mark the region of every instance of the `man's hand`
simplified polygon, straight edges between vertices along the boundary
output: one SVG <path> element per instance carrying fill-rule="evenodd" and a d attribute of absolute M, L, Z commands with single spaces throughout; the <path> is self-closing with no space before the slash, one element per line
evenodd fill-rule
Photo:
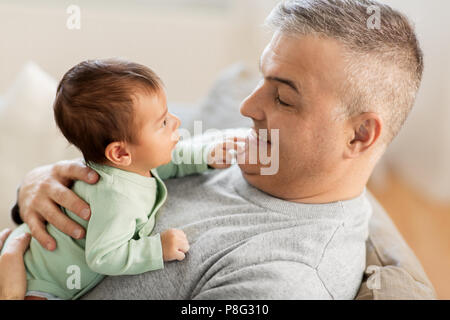
<path fill-rule="evenodd" d="M 25 296 L 27 286 L 26 275 L 23 257 L 24 254 L 29 245 L 31 238 L 30 234 L 26 233 L 19 237 L 9 241 L 7 246 L 0 257 L 0 300 L 12 299 L 17 300 L 23 300 Z M 11 230 L 6 229 L 0 232 L 0 250 L 1 250 L 5 241 L 11 232 Z"/>
<path fill-rule="evenodd" d="M 161 233 L 161 238 L 163 254 L 163 260 L 166 261 L 178 260 L 179 262 L 185 258 L 185 253 L 189 250 L 189 246 L 187 238 L 185 234 L 182 230 L 176 229 L 169 229 Z"/>
<path fill-rule="evenodd" d="M 46 226 L 47 221 L 63 232 L 77 239 L 85 237 L 85 230 L 78 224 L 61 212 L 58 204 L 73 212 L 83 219 L 88 220 L 90 217 L 90 209 L 88 204 L 77 196 L 74 192 L 69 189 L 74 180 L 82 180 L 91 184 L 98 182 L 98 174 L 93 170 L 86 166 L 80 158 L 72 161 L 61 161 L 55 164 L 39 167 L 33 170 L 26 175 L 19 191 L 18 200 L 20 211 L 20 218 L 29 225 L 32 236 L 45 248 L 52 251 L 56 248 L 56 241 L 47 233 Z"/>
<path fill-rule="evenodd" d="M 208 155 L 208 159 L 207 161 L 208 165 L 216 169 L 225 169 L 231 166 L 236 155 L 245 151 L 245 137 L 240 137 L 237 136 L 233 137 L 229 137 L 224 140 L 217 143 L 212 147 Z"/>

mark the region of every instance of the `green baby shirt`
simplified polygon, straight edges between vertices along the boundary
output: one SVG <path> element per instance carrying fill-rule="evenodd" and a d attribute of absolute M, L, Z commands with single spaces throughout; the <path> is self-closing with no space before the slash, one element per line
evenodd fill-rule
<path fill-rule="evenodd" d="M 46 250 L 33 238 L 24 257 L 27 273 L 27 290 L 45 292 L 63 299 L 75 299 L 88 291 L 102 280 L 105 275 L 128 275 L 142 273 L 163 268 L 162 246 L 159 234 L 151 234 L 154 227 L 156 213 L 167 199 L 167 190 L 162 180 L 169 178 L 204 172 L 209 169 L 204 157 L 198 155 L 208 151 L 207 145 L 184 144 L 180 142 L 177 147 L 172 162 L 151 171 L 153 177 L 146 177 L 113 167 L 88 162 L 88 165 L 98 173 L 101 178 L 94 186 L 78 180 L 71 189 L 91 206 L 91 218 L 87 222 L 63 207 L 62 211 L 86 229 L 86 239 L 75 240 L 48 223 L 47 230 L 57 241 L 57 248 L 53 251 Z M 26 224 L 22 224 L 9 236 L 8 240 L 30 230 Z M 188 158 L 192 163 L 180 163 L 182 155 L 186 160 L 186 152 L 190 152 Z"/>

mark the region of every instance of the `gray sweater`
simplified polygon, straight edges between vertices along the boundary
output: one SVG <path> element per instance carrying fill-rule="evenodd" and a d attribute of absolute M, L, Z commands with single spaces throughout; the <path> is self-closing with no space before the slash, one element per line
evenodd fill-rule
<path fill-rule="evenodd" d="M 186 233 L 190 244 L 190 250 L 183 261 L 165 262 L 164 269 L 133 276 L 122 276 L 108 277 L 82 299 L 353 299 L 356 295 L 361 282 L 365 265 L 365 241 L 368 235 L 368 223 L 372 210 L 364 192 L 355 199 L 325 204 L 304 204 L 285 201 L 271 196 L 249 185 L 243 177 L 237 165 L 225 170 L 213 171 L 200 175 L 165 181 L 170 195 L 168 200 L 158 214 L 154 233 L 170 228 L 180 228 Z"/>

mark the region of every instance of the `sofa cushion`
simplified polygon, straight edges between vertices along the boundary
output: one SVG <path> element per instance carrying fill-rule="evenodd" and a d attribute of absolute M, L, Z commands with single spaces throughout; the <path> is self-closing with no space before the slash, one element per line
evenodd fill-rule
<path fill-rule="evenodd" d="M 436 299 L 436 294 L 420 263 L 399 232 L 385 211 L 375 198 L 369 193 L 368 193 L 373 209 L 373 214 L 369 222 L 369 237 L 366 243 L 367 254 L 366 255 L 366 270 L 362 285 L 356 299 L 361 300 L 389 300 Z"/>

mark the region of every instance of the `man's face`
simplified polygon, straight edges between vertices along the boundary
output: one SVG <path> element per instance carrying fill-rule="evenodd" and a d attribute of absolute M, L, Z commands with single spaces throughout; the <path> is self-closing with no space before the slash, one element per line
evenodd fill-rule
<path fill-rule="evenodd" d="M 343 120 L 336 120 L 340 101 L 337 87 L 344 79 L 344 66 L 341 48 L 335 41 L 308 36 L 295 38 L 277 32 L 262 54 L 260 64 L 263 78 L 254 91 L 241 105 L 241 113 L 245 116 L 252 118 L 256 132 L 260 129 L 267 129 L 269 138 L 272 144 L 279 143 L 279 170 L 275 175 L 260 175 L 261 164 L 241 164 L 242 173 L 248 182 L 259 189 L 277 197 L 288 200 L 295 197 L 301 192 L 305 198 L 313 196 L 327 188 L 334 188 L 344 169 L 343 151 L 346 144 L 345 131 L 348 130 Z M 270 139 L 272 129 L 279 129 L 279 142 Z M 270 143 L 267 149 L 271 149 Z"/>

